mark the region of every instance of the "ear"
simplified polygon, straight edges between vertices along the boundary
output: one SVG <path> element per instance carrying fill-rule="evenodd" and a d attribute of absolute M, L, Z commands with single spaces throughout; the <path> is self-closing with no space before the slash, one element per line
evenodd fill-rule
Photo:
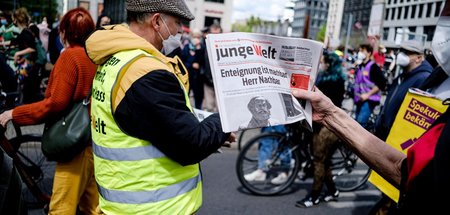
<path fill-rule="evenodd" d="M 419 63 L 421 63 L 424 59 L 424 55 L 418 55 L 416 62 Z"/>
<path fill-rule="evenodd" d="M 161 30 L 162 26 L 161 18 L 162 18 L 160 13 L 156 13 L 152 15 L 151 15 L 149 19 L 148 20 L 149 23 L 152 28 L 156 30 L 155 31 L 159 32 Z"/>

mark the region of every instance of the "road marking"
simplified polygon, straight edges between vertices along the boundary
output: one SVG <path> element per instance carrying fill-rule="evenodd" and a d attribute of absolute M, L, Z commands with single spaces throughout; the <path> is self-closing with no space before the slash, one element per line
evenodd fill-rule
<path fill-rule="evenodd" d="M 382 193 L 378 190 L 357 190 L 359 191 L 349 192 L 341 192 L 339 196 L 339 198 L 344 197 L 350 197 L 365 196 L 380 196 L 381 194 Z"/>
<path fill-rule="evenodd" d="M 327 205 L 333 208 L 352 208 L 361 207 L 372 206 L 376 203 L 373 201 L 339 201 L 337 202 L 330 202 L 326 203 L 329 204 Z"/>
<path fill-rule="evenodd" d="M 347 177 L 352 176 L 360 175 L 364 175 L 367 174 L 367 169 L 363 170 L 359 170 L 355 169 L 349 174 L 344 174 L 346 173 L 342 174 Z M 337 170 L 334 170 L 332 171 L 334 175 L 336 173 L 339 171 Z"/>

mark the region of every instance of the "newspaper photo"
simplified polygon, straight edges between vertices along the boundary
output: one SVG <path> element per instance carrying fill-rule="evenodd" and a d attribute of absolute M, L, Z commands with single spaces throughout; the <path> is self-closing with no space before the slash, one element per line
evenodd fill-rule
<path fill-rule="evenodd" d="M 298 88 L 312 91 L 316 78 L 323 49 L 323 44 L 312 40 L 297 38 L 282 37 L 251 33 L 225 33 L 223 34 L 208 34 L 206 43 L 218 108 L 224 132 L 229 132 L 246 129 L 285 124 L 306 120 L 308 127 L 312 126 L 312 110 L 309 102 L 299 101 L 291 95 L 291 88 Z"/>

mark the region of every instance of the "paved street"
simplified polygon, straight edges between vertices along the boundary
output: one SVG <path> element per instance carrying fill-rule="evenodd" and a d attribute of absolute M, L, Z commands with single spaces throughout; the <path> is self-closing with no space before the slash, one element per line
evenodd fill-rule
<path fill-rule="evenodd" d="M 204 192 L 203 206 L 198 213 L 200 215 L 219 214 L 224 215 L 249 214 L 247 215 L 258 214 L 326 214 L 366 214 L 370 208 L 379 198 L 380 192 L 369 184 L 356 192 L 341 193 L 338 202 L 323 203 L 316 207 L 305 209 L 294 207 L 295 201 L 304 198 L 311 186 L 312 179 L 308 179 L 303 182 L 298 182 L 294 184 L 290 190 L 280 195 L 270 197 L 254 196 L 241 187 L 235 172 L 235 164 L 238 152 L 234 145 L 231 149 L 223 149 L 223 153 L 213 155 L 201 163 L 204 185 Z M 42 210 L 30 209 L 28 214 L 35 215 L 43 215 Z"/>
<path fill-rule="evenodd" d="M 369 183 L 368 183 L 359 190 L 354 192 L 341 193 L 338 202 L 322 203 L 316 207 L 305 209 L 295 207 L 295 202 L 305 197 L 310 189 L 312 182 L 312 178 L 305 181 L 296 182 L 291 189 L 280 195 L 268 197 L 256 196 L 249 193 L 241 186 L 236 174 L 235 167 L 236 161 L 238 154 L 237 144 L 233 144 L 231 148 L 224 148 L 222 153 L 213 154 L 201 163 L 204 185 L 204 194 L 203 205 L 198 214 L 203 215 L 216 214 L 227 215 L 246 214 L 250 215 L 255 214 L 314 214 L 366 214 L 379 198 L 380 192 Z M 43 126 L 35 126 L 24 130 L 24 132 L 40 132 Z M 248 133 L 244 138 L 244 142 L 253 136 L 259 133 L 259 128 Z M 29 209 L 30 215 L 40 215 L 44 213 L 41 210 Z M 348 100 L 344 102 L 344 106 L 349 108 L 353 105 Z"/>
<path fill-rule="evenodd" d="M 240 214 L 303 214 L 366 214 L 371 207 L 379 198 L 380 192 L 369 183 L 359 190 L 355 192 L 341 193 L 338 202 L 323 203 L 316 207 L 305 209 L 294 207 L 296 201 L 304 197 L 308 192 L 311 186 L 312 180 L 310 179 L 293 185 L 292 189 L 281 195 L 268 197 L 256 196 L 249 194 L 246 190 L 242 188 L 237 178 L 235 171 L 235 165 L 238 151 L 234 149 L 224 149 L 222 154 L 215 154 L 211 156 L 202 163 L 202 170 L 204 181 L 204 195 L 203 206 L 198 214 L 202 215 L 211 214 L 231 215 Z"/>

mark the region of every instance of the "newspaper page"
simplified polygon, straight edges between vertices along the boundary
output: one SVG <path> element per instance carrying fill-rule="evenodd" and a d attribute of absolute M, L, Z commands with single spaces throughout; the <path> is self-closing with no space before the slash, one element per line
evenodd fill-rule
<path fill-rule="evenodd" d="M 200 122 L 202 121 L 209 116 L 213 114 L 214 113 L 198 109 L 197 108 L 193 108 L 193 112 L 197 118 Z"/>
<path fill-rule="evenodd" d="M 312 123 L 312 109 L 310 103 L 305 101 L 298 101 L 291 93 L 291 87 L 312 90 L 316 79 L 320 60 L 323 50 L 323 44 L 312 40 L 297 38 L 282 37 L 251 33 L 225 33 L 223 34 L 211 34 L 206 37 L 207 48 L 218 108 L 224 132 L 230 132 L 239 130 L 292 123 L 305 119 L 309 128 Z"/>

